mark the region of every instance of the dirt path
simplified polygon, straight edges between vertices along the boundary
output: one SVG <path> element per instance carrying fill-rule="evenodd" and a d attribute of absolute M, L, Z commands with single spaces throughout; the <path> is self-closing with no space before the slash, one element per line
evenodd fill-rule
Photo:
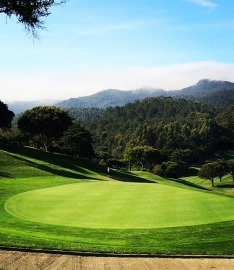
<path fill-rule="evenodd" d="M 209 258 L 201 259 L 193 259 L 185 258 L 187 259 L 175 258 L 137 258 L 115 257 L 95 257 L 85 256 L 63 255 L 54 254 L 34 253 L 14 251 L 4 251 L 0 250 L 0 270 L 88 270 L 92 269 L 99 270 L 123 270 L 127 269 L 140 270 L 147 270 L 151 269 L 156 270 L 213 270 L 234 270 L 234 259 L 207 259 Z"/>

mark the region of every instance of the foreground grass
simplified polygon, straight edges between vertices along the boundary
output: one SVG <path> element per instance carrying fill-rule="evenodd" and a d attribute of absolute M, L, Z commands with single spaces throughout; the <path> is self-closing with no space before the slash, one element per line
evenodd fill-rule
<path fill-rule="evenodd" d="M 87 165 L 84 161 L 69 160 L 65 158 L 44 153 L 26 150 L 16 151 L 5 149 L 5 152 L 1 152 L 0 159 L 1 163 L 0 198 L 0 214 L 1 218 L 0 233 L 1 245 L 53 249 L 75 250 L 79 251 L 94 252 L 136 253 L 159 254 L 234 254 L 234 221 L 228 221 L 202 225 L 163 228 L 143 229 L 84 228 L 44 224 L 37 222 L 32 222 L 17 218 L 5 211 L 5 202 L 13 196 L 23 192 L 45 189 L 49 188 L 66 187 L 71 184 L 86 184 L 91 180 L 102 181 L 107 179 L 104 168 Z M 123 175 L 121 180 L 125 181 L 129 178 Z M 121 178 L 120 174 L 115 174 L 114 178 Z M 140 179 L 132 176 L 131 181 Z M 169 205 L 172 210 L 176 205 Z M 184 206 L 189 199 L 185 198 Z M 208 191 L 199 191 L 204 194 Z M 156 181 L 158 179 L 149 179 Z"/>

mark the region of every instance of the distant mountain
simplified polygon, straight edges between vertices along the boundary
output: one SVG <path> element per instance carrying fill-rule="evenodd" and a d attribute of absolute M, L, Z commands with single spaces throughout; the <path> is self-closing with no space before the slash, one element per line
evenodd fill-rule
<path fill-rule="evenodd" d="M 217 108 L 234 105 L 234 83 L 226 81 L 220 81 L 204 79 L 194 85 L 183 89 L 167 91 L 162 89 L 150 88 L 144 88 L 132 90 L 122 90 L 112 89 L 104 90 L 92 95 L 83 97 L 73 98 L 59 102 L 54 100 L 29 101 L 11 102 L 8 103 L 8 108 L 16 114 L 21 113 L 36 106 L 45 105 L 55 105 L 64 108 L 100 108 L 104 109 L 108 107 L 122 106 L 137 100 L 141 100 L 148 97 L 169 96 L 176 98 L 183 98 L 205 102 L 210 104 Z M 88 112 L 92 114 L 94 112 Z"/>
<path fill-rule="evenodd" d="M 53 105 L 59 101 L 51 100 L 41 100 L 39 101 L 24 101 L 8 102 L 7 104 L 9 109 L 15 113 L 15 114 L 19 114 L 27 110 L 37 106 L 49 105 Z"/>
<path fill-rule="evenodd" d="M 104 90 L 92 95 L 83 97 L 73 98 L 58 103 L 55 105 L 62 107 L 62 108 L 77 107 L 92 107 L 105 108 L 109 107 L 122 106 L 130 102 L 134 102 L 134 101 L 143 99 L 147 97 L 153 97 L 157 96 L 166 95 L 167 91 L 160 89 L 145 89 L 141 88 L 143 89 L 129 90 L 129 91 L 113 89 Z"/>
<path fill-rule="evenodd" d="M 174 95 L 179 96 L 177 95 L 186 96 L 195 96 L 199 97 L 208 95 L 219 92 L 219 91 L 228 90 L 234 90 L 234 83 L 228 82 L 229 81 L 224 81 L 212 80 L 204 79 L 202 80 L 201 80 L 196 84 L 192 86 L 184 88 L 180 90 L 172 91 L 171 91 L 173 96 Z"/>
<path fill-rule="evenodd" d="M 171 96 L 176 98 L 180 98 L 180 97 L 188 99 L 201 101 L 209 103 L 218 108 L 231 105 L 234 105 L 234 83 L 226 81 L 219 81 L 213 80 L 203 79 L 196 84 L 183 89 L 177 90 L 166 91 L 162 89 L 151 89 L 143 88 L 135 90 L 128 90 L 128 91 L 113 89 L 104 90 L 92 95 L 83 97 L 73 98 L 58 103 L 55 105 L 65 108 L 77 107 L 84 108 L 92 107 L 105 108 L 109 107 L 122 106 L 128 103 L 143 99 L 147 97 L 167 96 Z"/>
<path fill-rule="evenodd" d="M 204 79 L 202 80 L 201 80 L 196 84 L 192 86 L 175 91 L 170 91 L 170 95 L 173 97 L 180 97 L 192 100 L 195 100 L 207 103 L 212 105 L 216 108 L 220 108 L 229 106 L 234 105 L 234 83 L 233 83 L 226 81 L 221 81 Z"/>

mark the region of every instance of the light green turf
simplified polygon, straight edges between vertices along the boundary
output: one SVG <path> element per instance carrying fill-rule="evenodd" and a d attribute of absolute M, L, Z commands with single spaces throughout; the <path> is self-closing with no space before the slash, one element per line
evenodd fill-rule
<path fill-rule="evenodd" d="M 234 199 L 230 198 L 193 190 L 185 189 L 154 183 L 124 183 L 115 181 L 105 182 L 91 181 L 87 183 L 71 184 L 21 193 L 9 198 L 5 204 L 5 209 L 11 214 L 19 218 L 35 222 L 58 225 L 71 226 L 75 227 L 121 229 L 146 228 L 154 228 L 173 227 L 193 225 L 206 224 L 224 221 L 234 220 Z"/>

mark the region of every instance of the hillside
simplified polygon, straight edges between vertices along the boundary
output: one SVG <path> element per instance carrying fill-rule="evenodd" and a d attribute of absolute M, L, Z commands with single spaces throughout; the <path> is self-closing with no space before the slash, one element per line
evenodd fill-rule
<path fill-rule="evenodd" d="M 214 81 L 205 79 L 200 81 L 196 84 L 183 89 L 177 90 L 166 91 L 162 89 L 148 89 L 144 88 L 135 90 L 131 90 L 127 91 L 114 89 L 104 90 L 92 95 L 83 97 L 73 98 L 55 104 L 63 108 L 80 107 L 92 107 L 105 108 L 109 107 L 122 106 L 128 103 L 133 102 L 137 100 L 141 100 L 147 97 L 167 96 L 171 96 L 177 98 L 183 97 L 187 99 L 202 101 L 210 104 L 218 108 L 227 106 L 234 105 L 234 83 L 229 82 L 225 81 Z"/>
<path fill-rule="evenodd" d="M 75 98 L 73 98 L 57 103 L 57 106 L 59 106 L 63 108 L 76 107 L 92 107 L 105 108 L 110 107 L 121 106 L 126 104 L 130 102 L 133 102 L 137 100 L 143 99 L 147 97 L 151 97 L 163 95 L 166 95 L 166 91 L 165 91 L 161 89 L 143 89 L 131 90 L 127 91 L 114 89 L 107 89 L 109 90 L 104 90 L 92 95 L 83 97 Z"/>
<path fill-rule="evenodd" d="M 213 81 L 205 79 L 200 81 L 196 84 L 192 86 L 179 90 L 171 92 L 171 96 L 187 98 L 187 99 L 196 100 L 210 104 L 216 108 L 220 108 L 234 105 L 234 83 L 233 83 L 226 81 Z"/>
<path fill-rule="evenodd" d="M 202 79 L 204 80 L 200 80 L 199 82 L 192 86 L 181 89 L 181 90 L 174 91 L 171 93 L 176 95 L 176 96 L 180 95 L 185 96 L 185 95 L 190 96 L 196 96 L 200 97 L 203 95 L 213 94 L 214 93 L 225 90 L 234 90 L 234 83 L 233 83 L 226 81 L 222 81 L 214 80 Z"/>
<path fill-rule="evenodd" d="M 187 99 L 196 100 L 208 103 L 218 108 L 234 105 L 234 83 L 226 81 L 215 81 L 204 79 L 193 85 L 182 89 L 167 91 L 162 89 L 150 88 L 142 88 L 128 91 L 124 90 L 112 89 L 104 90 L 92 95 L 88 96 L 73 98 L 59 102 L 55 100 L 28 101 L 8 102 L 8 108 L 16 114 L 19 114 L 36 106 L 42 105 L 55 105 L 64 108 L 95 108 L 93 107 L 104 109 L 109 107 L 122 106 L 134 101 L 143 99 L 148 97 L 167 96 L 178 98 L 182 97 Z"/>
<path fill-rule="evenodd" d="M 220 125 L 215 121 L 216 111 L 212 106 L 199 102 L 180 98 L 176 99 L 169 97 L 152 97 L 119 107 L 108 108 L 100 116 L 93 120 L 88 120 L 83 122 L 84 126 L 89 130 L 95 139 L 95 149 L 102 151 L 106 151 L 115 157 L 123 158 L 128 148 L 130 147 L 147 145 L 159 150 L 164 158 L 168 159 L 172 152 L 178 149 L 190 149 L 191 153 L 191 158 L 195 160 L 199 157 L 203 159 L 210 154 L 225 147 L 227 142 L 231 141 L 231 136 L 224 138 L 225 133 L 223 129 L 230 128 L 223 124 L 223 117 L 219 118 Z"/>

